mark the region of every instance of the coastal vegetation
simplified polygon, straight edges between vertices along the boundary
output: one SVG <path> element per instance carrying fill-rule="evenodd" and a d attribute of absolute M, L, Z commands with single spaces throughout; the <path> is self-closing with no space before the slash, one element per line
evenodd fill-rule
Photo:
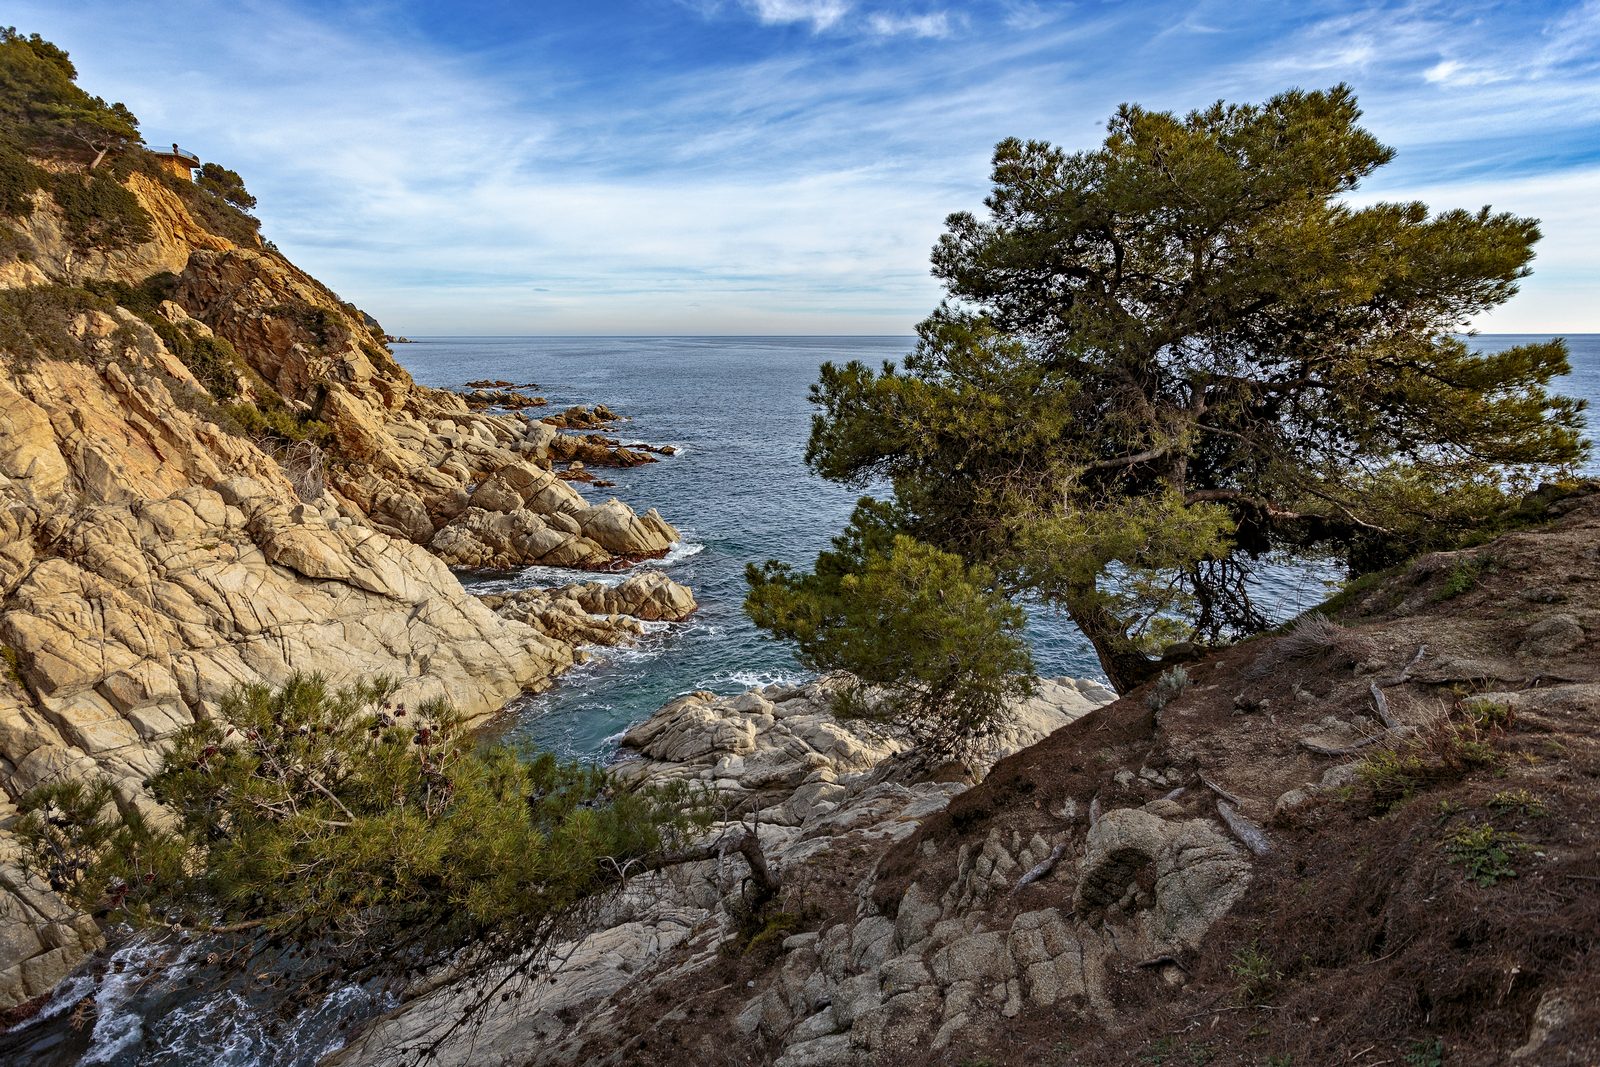
<path fill-rule="evenodd" d="M 1536 221 L 1486 209 L 1432 213 L 1421 203 L 1352 204 L 1347 195 L 1395 154 L 1363 128 L 1354 93 L 1341 85 L 1326 91 L 1286 91 L 1261 104 L 1219 104 L 1182 116 L 1124 105 L 1099 148 L 1072 154 L 1040 141 L 1005 140 L 995 150 L 987 217 L 954 213 L 932 256 L 948 297 L 919 327 L 919 343 L 902 365 L 826 364 L 813 388 L 814 422 L 806 459 L 824 478 L 861 487 L 888 483 L 889 499 L 863 498 L 842 535 L 807 574 L 775 562 L 750 569 L 747 610 L 760 627 L 795 642 L 812 666 L 852 671 L 889 692 L 880 703 L 970 735 L 997 714 L 1028 656 L 1012 605 L 1026 600 L 1065 611 L 1092 643 L 1107 677 L 1124 693 L 1210 648 L 1265 630 L 1269 621 L 1250 593 L 1260 567 L 1289 556 L 1335 559 L 1353 576 L 1381 569 L 1421 551 L 1456 546 L 1498 523 L 1519 493 L 1583 457 L 1581 402 L 1553 395 L 1546 387 L 1569 366 L 1559 339 L 1480 354 L 1456 334 L 1475 316 L 1508 300 L 1526 274 L 1539 233 Z M 885 596 L 883 574 L 905 586 Z"/>
<path fill-rule="evenodd" d="M 685 786 L 620 790 L 604 770 L 476 742 L 451 708 L 439 701 L 411 707 L 392 701 L 393 684 L 379 680 L 337 690 L 317 676 L 298 676 L 279 687 L 242 685 L 223 701 L 215 717 L 178 732 L 148 788 L 170 817 L 156 818 L 138 805 L 117 806 L 109 781 L 64 780 L 41 787 L 24 798 L 18 831 L 28 865 L 65 898 L 103 922 L 242 937 L 253 942 L 314 946 L 340 982 L 410 973 L 448 960 L 463 973 L 507 960 L 534 967 L 553 936 L 649 857 L 662 855 L 708 824 L 705 809 Z"/>

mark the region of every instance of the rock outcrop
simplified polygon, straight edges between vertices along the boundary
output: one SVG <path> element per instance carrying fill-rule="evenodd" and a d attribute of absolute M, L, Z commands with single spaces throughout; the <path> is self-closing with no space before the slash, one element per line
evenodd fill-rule
<path fill-rule="evenodd" d="M 622 778 L 643 784 L 689 779 L 716 791 L 716 806 L 732 821 L 749 815 L 775 870 L 790 871 L 902 841 L 967 786 L 958 782 L 895 782 L 893 758 L 905 745 L 830 715 L 830 697 L 840 680 L 827 679 L 801 687 L 769 686 L 727 698 L 700 691 L 671 702 L 625 736 L 623 747 L 637 755 L 613 766 Z M 724 859 L 692 864 L 638 878 L 585 935 L 556 948 L 559 968 L 508 982 L 510 998 L 491 1008 L 478 1026 L 450 1029 L 481 986 L 476 983 L 447 984 L 418 997 L 368 1028 L 328 1064 L 377 1064 L 395 1048 L 420 1047 L 444 1036 L 439 1063 L 584 1063 L 583 1039 L 619 1021 L 611 999 L 645 973 L 652 984 L 694 974 L 719 957 L 718 946 L 736 919 L 728 910 L 739 897 L 740 861 Z M 788 939 L 792 961 L 807 960 L 813 972 L 794 977 L 808 1008 L 832 999 L 845 1019 L 890 954 L 895 923 L 866 919 L 857 931 L 835 928 L 824 945 L 815 933 Z M 1112 695 L 1093 681 L 1043 680 L 1039 695 L 1015 706 L 996 755 L 1030 744 L 1103 704 Z M 827 1037 L 842 1028 L 813 1021 L 809 1027 Z M 758 996 L 749 1012 L 754 1019 L 768 1008 Z M 735 820 L 712 828 L 713 836 L 740 825 Z M 832 962 L 826 972 L 819 961 L 824 950 Z"/>
<path fill-rule="evenodd" d="M 267 246 L 244 246 L 197 223 L 175 187 L 136 171 L 126 184 L 151 221 L 148 241 L 85 251 L 73 245 L 51 196 L 36 193 L 32 212 L 8 221 L 0 258 L 0 295 L 19 310 L 0 333 L 0 1009 L 45 993 L 99 942 L 96 928 L 24 875 L 8 825 L 24 792 L 57 778 L 108 776 L 122 805 L 149 804 L 142 782 L 157 768 L 164 738 L 203 715 L 237 682 L 280 682 L 294 672 L 323 672 L 335 681 L 385 674 L 401 681 L 407 699 L 446 696 L 470 717 L 488 715 L 571 665 L 581 643 L 627 641 L 652 620 L 679 619 L 695 607 L 690 593 L 655 572 L 610 590 L 551 597 L 551 611 L 500 614 L 462 589 L 450 566 L 511 568 L 536 563 L 608 570 L 665 553 L 678 535 L 654 510 L 639 516 L 617 499 L 593 505 L 550 470 L 558 428 L 517 414 L 474 413 L 459 395 L 417 386 L 388 352 L 371 322 Z"/>

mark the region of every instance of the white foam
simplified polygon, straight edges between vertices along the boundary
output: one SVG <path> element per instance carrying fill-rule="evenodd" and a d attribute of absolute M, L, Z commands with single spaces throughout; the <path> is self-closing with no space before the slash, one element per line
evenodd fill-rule
<path fill-rule="evenodd" d="M 544 589 L 589 583 L 594 583 L 609 587 L 619 586 L 631 575 L 647 568 L 667 569 L 703 552 L 706 546 L 702 543 L 683 540 L 673 544 L 661 559 L 645 560 L 622 571 L 600 572 L 565 567 L 538 565 L 527 567 L 511 575 L 470 581 L 469 591 L 479 595 L 504 593 L 532 589 Z"/>
<path fill-rule="evenodd" d="M 700 689 L 714 689 L 721 686 L 736 685 L 745 690 L 774 685 L 789 687 L 799 686 L 814 679 L 814 675 L 790 672 L 766 671 L 718 671 L 711 679 L 684 691 L 685 693 Z"/>

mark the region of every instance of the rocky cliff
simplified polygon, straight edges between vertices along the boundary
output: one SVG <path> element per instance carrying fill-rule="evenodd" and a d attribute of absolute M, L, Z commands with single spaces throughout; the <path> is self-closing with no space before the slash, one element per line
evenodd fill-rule
<path fill-rule="evenodd" d="M 320 671 L 337 679 L 385 673 L 403 680 L 407 699 L 444 695 L 472 717 L 490 713 L 571 665 L 580 642 L 622 640 L 640 628 L 627 614 L 676 619 L 695 607 L 687 592 L 658 574 L 614 588 L 548 596 L 502 615 L 464 591 L 449 566 L 508 567 L 542 563 L 601 569 L 663 554 L 678 535 L 654 510 L 640 516 L 617 500 L 593 506 L 550 468 L 570 453 L 554 426 L 523 415 L 472 411 L 457 394 L 419 387 L 391 357 L 371 320 L 238 227 L 226 234 L 195 218 L 206 195 L 136 166 L 122 166 L 117 180 L 149 222 L 139 240 L 84 242 L 84 218 L 71 218 L 44 187 L 0 225 L 0 828 L 0 1007 L 43 994 L 98 941 L 93 922 L 65 911 L 46 886 L 26 880 L 4 826 L 25 791 L 60 776 L 109 775 L 121 804 L 148 804 L 142 782 L 157 764 L 162 741 L 242 680 L 280 681 L 293 671 Z M 36 157 L 36 173 L 81 179 L 81 164 Z"/>
<path fill-rule="evenodd" d="M 593 930 L 564 947 L 560 966 L 511 986 L 518 995 L 492 1005 L 483 1027 L 451 1029 L 471 988 L 435 989 L 370 1027 L 333 1062 L 364 1065 L 442 1037 L 441 1062 L 484 1064 L 970 1065 L 1351 1064 L 1579 1065 L 1600 1062 L 1600 1015 L 1589 993 L 1600 971 L 1600 655 L 1600 487 L 1534 503 L 1544 523 L 1471 550 L 1434 554 L 1354 587 L 1320 612 L 1113 702 L 1093 687 L 1052 682 L 1021 716 L 1005 757 L 978 786 L 906 773 L 897 746 L 830 719 L 821 688 L 681 697 L 628 735 L 624 777 L 699 780 L 718 792 L 729 818 L 754 822 L 781 887 L 775 902 L 754 916 L 746 905 L 752 874 L 738 852 L 672 874 L 643 875 Z"/>

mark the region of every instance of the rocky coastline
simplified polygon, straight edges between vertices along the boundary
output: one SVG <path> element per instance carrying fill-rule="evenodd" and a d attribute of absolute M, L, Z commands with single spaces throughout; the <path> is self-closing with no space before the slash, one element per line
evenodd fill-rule
<path fill-rule="evenodd" d="M 1585 1064 L 1598 1052 L 1594 1012 L 1581 997 L 1594 965 L 1582 949 L 1530 971 L 1521 964 L 1593 927 L 1592 901 L 1570 883 L 1596 877 L 1594 794 L 1574 776 L 1593 773 L 1600 733 L 1600 674 L 1590 652 L 1600 617 L 1600 486 L 1554 501 L 1541 525 L 1472 550 L 1426 555 L 1284 631 L 1239 645 L 1193 666 L 1184 685 L 1114 698 L 1095 684 L 1054 679 L 1016 713 L 980 781 L 919 766 L 902 744 L 829 714 L 830 679 L 724 697 L 692 692 L 627 733 L 616 772 L 628 781 L 696 781 L 719 798 L 723 855 L 645 876 L 560 949 L 552 970 L 516 979 L 478 1028 L 451 1029 L 474 985 L 433 986 L 369 1025 L 326 1062 L 344 1067 L 382 1063 L 388 1051 L 440 1039 L 438 1063 L 672 1065 L 693 1062 L 785 1067 L 1062 1062 L 1339 1062 L 1353 1049 L 1452 1049 L 1461 1063 Z M 753 831 L 781 889 L 754 925 L 744 904 L 755 869 L 732 842 Z M 1488 828 L 1509 850 L 1497 880 L 1462 874 L 1463 854 Z M 1381 1039 L 1417 996 L 1437 1006 L 1430 1030 Z M 1485 577 L 1465 594 L 1452 581 L 1466 566 Z"/>
<path fill-rule="evenodd" d="M 830 697 L 844 679 L 825 678 L 803 686 L 764 686 L 730 697 L 699 690 L 670 702 L 624 736 L 615 774 L 635 784 L 696 783 L 713 794 L 723 817 L 707 834 L 712 839 L 753 826 L 769 865 L 781 874 L 811 870 L 903 840 L 969 786 L 971 780 L 907 774 L 913 750 L 903 740 L 833 716 Z M 448 1034 L 434 1055 L 440 1063 L 587 1063 L 591 1037 L 621 1025 L 616 997 L 643 982 L 652 989 L 714 961 L 738 925 L 743 862 L 734 854 L 636 878 L 623 895 L 554 953 L 560 965 L 514 980 L 477 1025 L 454 1030 L 450 1026 L 481 989 L 481 980 L 436 985 L 365 1028 L 328 1065 L 380 1064 L 397 1048 L 419 1047 Z M 1044 679 L 1036 696 L 1014 706 L 980 767 L 1021 750 L 1115 698 L 1110 691 L 1090 680 Z M 815 933 L 790 937 L 782 924 L 770 947 L 788 950 L 817 941 Z"/>
<path fill-rule="evenodd" d="M 295 672 L 323 673 L 335 681 L 382 674 L 400 680 L 402 699 L 449 698 L 469 719 L 490 716 L 518 694 L 541 689 L 583 656 L 580 645 L 632 640 L 646 621 L 682 618 L 696 606 L 689 591 L 648 570 L 614 588 L 518 595 L 493 605 L 466 592 L 453 569 L 514 569 L 537 564 L 610 572 L 667 554 L 679 533 L 653 509 L 640 514 L 616 498 L 593 504 L 568 483 L 593 478 L 587 468 L 656 460 L 654 455 L 572 433 L 611 425 L 619 416 L 603 407 L 569 410 L 545 421 L 516 410 L 476 410 L 461 394 L 418 386 L 394 360 L 372 322 L 271 249 L 207 230 L 170 188 L 138 172 L 125 185 L 152 221 L 147 241 L 84 255 L 70 247 L 58 205 L 41 192 L 0 255 L 0 295 L 19 311 L 0 347 L 0 850 L 0 1009 L 40 998 L 101 942 L 97 927 L 24 872 L 9 825 L 18 799 L 38 785 L 68 777 L 108 776 L 121 806 L 149 806 L 143 782 L 158 765 L 164 740 L 241 682 L 279 683 Z"/>

